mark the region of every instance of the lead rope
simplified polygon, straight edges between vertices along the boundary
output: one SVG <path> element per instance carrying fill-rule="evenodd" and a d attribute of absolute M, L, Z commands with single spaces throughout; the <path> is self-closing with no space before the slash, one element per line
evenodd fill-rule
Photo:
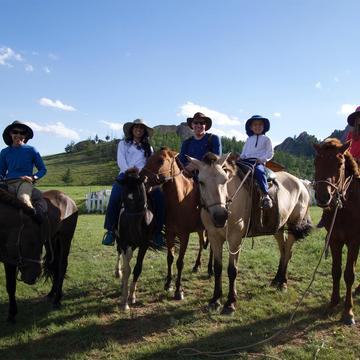
<path fill-rule="evenodd" d="M 240 351 L 255 347 L 259 345 L 263 345 L 269 342 L 273 339 L 278 336 L 286 330 L 292 325 L 293 319 L 299 307 L 302 303 L 305 297 L 313 283 L 322 259 L 324 255 L 325 251 L 329 244 L 331 235 L 336 218 L 338 210 L 341 205 L 339 202 L 336 206 L 330 228 L 326 238 L 326 242 L 314 271 L 310 282 L 294 309 L 286 326 L 275 333 L 270 337 L 264 340 L 254 343 L 240 347 L 231 348 L 227 350 L 215 352 L 203 352 L 194 348 L 184 348 L 177 351 L 178 355 L 189 356 L 193 356 L 198 355 L 216 358 L 219 358 L 228 356 L 241 355 Z M 265 354 L 260 354 L 262 355 L 269 356 Z M 238 353 L 233 353 L 236 351 Z"/>

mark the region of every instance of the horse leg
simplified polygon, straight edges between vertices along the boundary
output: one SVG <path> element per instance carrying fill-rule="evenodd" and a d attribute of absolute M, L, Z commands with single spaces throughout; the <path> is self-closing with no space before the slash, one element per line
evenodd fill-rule
<path fill-rule="evenodd" d="M 213 266 L 213 257 L 214 259 L 213 251 L 210 245 L 209 254 L 209 258 L 207 267 L 208 271 L 208 277 L 210 278 L 212 277 L 214 273 Z"/>
<path fill-rule="evenodd" d="M 337 306 L 340 301 L 340 280 L 341 276 L 342 258 L 342 250 L 344 243 L 336 241 L 333 237 L 330 243 L 330 247 L 332 256 L 332 272 L 333 286 L 331 298 L 331 301 L 329 305 L 330 310 Z"/>
<path fill-rule="evenodd" d="M 287 270 L 289 261 L 292 256 L 292 248 L 295 241 L 294 235 L 290 232 L 286 233 L 282 230 L 277 233 L 274 236 L 277 240 L 280 252 L 280 257 L 278 269 L 277 273 L 275 277 L 272 282 L 272 286 L 277 286 L 281 290 L 286 291 L 287 287 Z"/>
<path fill-rule="evenodd" d="M 128 282 L 131 272 L 130 262 L 133 254 L 132 249 L 132 248 L 128 246 L 125 253 L 122 252 L 123 267 L 122 268 L 123 275 L 122 284 L 122 288 L 120 304 L 121 304 L 124 310 L 124 311 L 128 311 L 130 308 L 128 302 L 128 293 L 129 295 L 128 288 Z"/>
<path fill-rule="evenodd" d="M 235 253 L 229 253 L 229 262 L 227 271 L 229 280 L 229 288 L 228 297 L 226 302 L 221 313 L 230 315 L 234 313 L 235 311 L 237 295 L 236 286 L 236 279 L 238 271 L 237 264 L 240 250 Z M 239 243 L 238 239 L 234 239 L 229 241 L 229 247 L 234 251 L 233 247 L 237 246 L 236 249 L 240 249 L 241 243 L 241 239 Z M 239 236 L 236 234 L 237 238 Z"/>
<path fill-rule="evenodd" d="M 345 306 L 342 318 L 346 325 L 354 325 L 355 323 L 354 315 L 352 309 L 353 305 L 352 290 L 352 286 L 354 282 L 355 276 L 355 267 L 358 255 L 359 249 L 359 245 L 355 244 L 351 244 L 348 248 L 347 260 L 346 267 L 344 273 L 344 278 L 346 285 L 346 289 Z"/>
<path fill-rule="evenodd" d="M 221 302 L 220 302 L 222 295 L 222 254 L 223 240 L 217 240 L 214 236 L 213 240 L 210 236 L 210 245 L 214 255 L 214 280 L 215 282 L 213 296 L 209 303 L 209 309 L 217 311 L 221 306 Z"/>
<path fill-rule="evenodd" d="M 121 270 L 121 254 L 119 253 L 117 253 L 117 258 L 116 260 L 114 274 L 115 278 L 121 279 L 122 275 Z"/>
<path fill-rule="evenodd" d="M 200 231 L 196 233 L 198 233 L 199 241 L 199 249 L 196 261 L 194 266 L 192 270 L 193 273 L 197 273 L 199 269 L 201 266 L 201 259 L 202 251 L 204 247 L 204 238 L 203 231 Z"/>
<path fill-rule="evenodd" d="M 15 265 L 7 264 L 4 263 L 5 272 L 6 276 L 6 287 L 8 295 L 9 303 L 8 316 L 6 321 L 12 323 L 16 323 L 15 318 L 18 312 L 17 307 L 16 299 L 15 295 L 16 291 L 16 274 L 17 268 Z"/>
<path fill-rule="evenodd" d="M 177 267 L 177 272 L 176 287 L 174 297 L 175 300 L 183 300 L 184 296 L 184 294 L 183 290 L 181 286 L 181 280 L 182 272 L 184 264 L 184 258 L 186 251 L 189 239 L 189 233 L 185 233 L 187 234 L 181 234 L 180 237 L 180 246 L 179 255 L 176 263 Z"/>
<path fill-rule="evenodd" d="M 172 287 L 171 288 L 172 274 L 172 265 L 174 260 L 175 248 L 175 234 L 171 232 L 172 233 L 168 232 L 166 234 L 167 254 L 167 276 L 164 288 L 167 291 L 171 291 Z"/>
<path fill-rule="evenodd" d="M 143 245 L 139 248 L 138 252 L 136 264 L 133 271 L 133 281 L 130 288 L 130 293 L 129 297 L 130 301 L 131 304 L 135 304 L 136 300 L 136 294 L 137 282 L 142 270 L 143 261 L 148 247 L 147 245 Z"/>

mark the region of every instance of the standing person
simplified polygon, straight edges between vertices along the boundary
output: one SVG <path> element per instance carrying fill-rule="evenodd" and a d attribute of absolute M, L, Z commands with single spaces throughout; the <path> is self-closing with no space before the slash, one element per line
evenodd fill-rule
<path fill-rule="evenodd" d="M 271 159 L 274 155 L 271 141 L 269 137 L 264 134 L 270 130 L 270 120 L 259 115 L 255 115 L 248 119 L 245 126 L 248 137 L 245 143 L 242 151 L 240 155 L 241 159 L 254 167 L 254 176 L 262 192 L 262 198 L 261 200 L 263 208 L 271 208 L 273 204 L 268 192 L 268 185 L 265 170 L 265 163 Z"/>
<path fill-rule="evenodd" d="M 38 193 L 36 198 L 33 205 L 31 201 L 35 181 L 41 178 L 45 175 L 47 170 L 40 154 L 33 146 L 27 145 L 28 141 L 33 138 L 33 130 L 27 125 L 19 121 L 15 121 L 6 127 L 3 132 L 3 139 L 7 147 L 3 149 L 0 154 L 0 175 L 5 181 L 8 187 L 9 191 L 16 195 L 18 199 L 24 202 L 25 204 L 34 209 L 35 220 L 41 222 L 43 214 L 43 210 L 40 202 L 41 196 Z M 33 173 L 34 165 L 38 171 Z"/>
<path fill-rule="evenodd" d="M 144 166 L 148 157 L 152 154 L 152 149 L 149 143 L 149 139 L 153 134 L 154 130 L 150 127 L 141 119 L 137 119 L 132 122 L 125 123 L 123 127 L 124 139 L 119 142 L 117 153 L 117 161 L 120 171 L 117 180 L 123 179 L 125 171 L 136 168 L 136 169 L 141 170 Z M 121 206 L 122 187 L 116 180 L 113 185 L 106 213 L 104 227 L 107 231 L 102 241 L 102 245 L 114 245 L 114 239 L 113 230 L 117 223 L 119 217 Z M 163 214 L 161 212 L 163 208 L 161 205 L 161 194 L 154 193 L 153 196 L 155 206 L 159 213 L 157 213 L 157 224 L 162 228 L 163 220 L 162 221 Z M 156 235 L 155 243 L 160 246 L 162 241 L 157 237 L 161 237 L 161 228 L 160 228 Z"/>
<path fill-rule="evenodd" d="M 347 135 L 346 140 L 351 142 L 349 150 L 354 159 L 356 160 L 359 165 L 360 163 L 360 106 L 358 106 L 354 112 L 348 116 L 347 121 L 351 128 Z"/>
<path fill-rule="evenodd" d="M 194 135 L 184 141 L 182 144 L 180 153 L 178 157 L 183 165 L 186 166 L 188 162 L 185 155 L 201 160 L 207 152 L 211 152 L 217 155 L 221 155 L 221 145 L 220 140 L 218 136 L 207 132 L 211 128 L 212 124 L 212 119 L 200 112 L 196 112 L 192 118 L 187 118 L 187 123 L 189 127 L 194 131 Z"/>

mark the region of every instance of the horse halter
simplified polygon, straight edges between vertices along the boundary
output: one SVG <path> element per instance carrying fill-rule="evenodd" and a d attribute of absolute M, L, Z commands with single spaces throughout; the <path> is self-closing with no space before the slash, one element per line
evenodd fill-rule
<path fill-rule="evenodd" d="M 175 168 L 175 163 L 177 156 L 174 157 L 170 159 L 172 160 L 167 159 L 170 163 L 169 169 L 159 172 L 156 173 L 146 167 L 143 167 L 142 171 L 144 171 L 152 175 L 156 182 L 155 185 L 161 185 L 167 182 L 168 181 L 172 180 L 183 172 L 181 169 L 177 174 L 174 174 L 175 171 L 174 166 Z M 163 174 L 167 174 L 168 173 L 171 175 L 167 176 L 163 176 Z"/>
<path fill-rule="evenodd" d="M 332 189 L 330 192 L 330 197 L 328 202 L 324 204 L 317 202 L 317 205 L 324 208 L 328 207 L 332 203 L 335 197 L 335 205 L 341 208 L 343 204 L 343 201 L 346 201 L 346 194 L 349 187 L 353 179 L 353 175 L 345 177 L 345 161 L 341 166 L 340 171 L 340 175 L 338 180 L 335 184 L 329 180 L 318 180 L 313 183 L 316 192 L 316 184 L 325 184 L 331 187 Z"/>

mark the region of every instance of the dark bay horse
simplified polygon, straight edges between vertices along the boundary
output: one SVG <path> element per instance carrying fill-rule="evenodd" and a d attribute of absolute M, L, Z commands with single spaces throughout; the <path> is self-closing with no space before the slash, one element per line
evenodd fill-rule
<path fill-rule="evenodd" d="M 199 191 L 193 180 L 184 176 L 176 160 L 178 153 L 166 148 L 162 148 L 150 157 L 142 171 L 143 176 L 147 176 L 151 185 L 161 185 L 165 196 L 166 210 L 166 222 L 165 226 L 167 247 L 168 251 L 167 258 L 168 271 L 165 286 L 165 290 L 171 289 L 172 273 L 172 265 L 174 260 L 175 250 L 175 238 L 178 237 L 180 241 L 180 248 L 177 263 L 177 271 L 176 287 L 174 297 L 177 301 L 183 299 L 184 293 L 181 284 L 181 277 L 184 264 L 184 258 L 188 243 L 190 233 L 197 232 L 199 236 L 200 247 L 195 265 L 192 271 L 196 272 L 201 263 L 201 253 L 204 246 L 204 229 L 200 217 Z M 211 273 L 211 256 L 208 266 L 209 276 Z"/>
<path fill-rule="evenodd" d="M 77 224 L 78 211 L 74 201 L 61 192 L 54 190 L 47 191 L 42 194 L 46 200 L 48 209 L 48 220 L 43 228 L 32 219 L 33 211 L 22 202 L 4 190 L 0 189 L 0 259 L 4 264 L 6 279 L 6 285 L 9 301 L 8 322 L 15 322 L 15 317 L 18 311 L 15 297 L 16 289 L 16 275 L 19 268 L 21 280 L 30 285 L 34 284 L 41 274 L 44 264 L 44 274 L 52 279 L 52 286 L 47 298 L 55 308 L 60 306 L 63 282 L 67 267 L 67 260 L 71 242 Z M 41 258 L 43 244 L 46 249 L 45 262 Z"/>
<path fill-rule="evenodd" d="M 317 205 L 324 209 L 323 219 L 327 232 L 331 231 L 329 243 L 332 256 L 332 272 L 333 286 L 330 304 L 329 303 L 330 310 L 340 303 L 340 284 L 342 261 L 342 249 L 345 244 L 347 248 L 347 257 L 344 278 L 346 285 L 346 289 L 345 304 L 342 318 L 345 324 L 350 325 L 355 324 L 354 314 L 352 310 L 353 306 L 352 289 L 355 276 L 355 267 L 358 255 L 360 243 L 360 214 L 359 210 L 360 198 L 360 175 L 358 167 L 348 150 L 350 143 L 342 144 L 339 140 L 332 138 L 328 138 L 323 143 L 314 145 L 316 152 L 315 163 L 315 196 L 317 201 Z M 360 284 L 355 291 L 355 293 L 360 293 Z M 333 220 L 335 221 L 332 230 L 331 227 Z"/>
<path fill-rule="evenodd" d="M 151 243 L 155 228 L 155 223 L 153 215 L 148 202 L 148 199 L 143 179 L 139 175 L 137 170 L 128 170 L 125 174 L 125 178 L 120 181 L 122 188 L 122 201 L 123 207 L 120 214 L 117 230 L 115 234 L 117 245 L 118 254 L 122 256 L 122 272 L 120 273 L 122 277 L 122 301 L 121 303 L 125 310 L 129 310 L 129 303 L 133 305 L 136 301 L 136 290 L 138 279 L 141 273 L 144 257 Z M 130 261 L 136 248 L 138 248 L 137 260 L 133 272 L 133 280 L 129 291 L 128 282 L 131 271 Z"/>
<path fill-rule="evenodd" d="M 228 266 L 229 288 L 227 300 L 223 308 L 223 313 L 229 314 L 235 311 L 235 307 L 237 294 L 236 290 L 237 264 L 239 253 L 241 249 L 242 239 L 247 232 L 248 223 L 250 219 L 251 205 L 252 198 L 249 190 L 252 186 L 243 186 L 244 182 L 237 174 L 237 166 L 233 160 L 228 160 L 229 154 L 220 157 L 208 152 L 202 161 L 190 159 L 193 166 L 199 170 L 199 181 L 202 204 L 201 216 L 209 237 L 211 247 L 214 253 L 215 286 L 213 296 L 209 303 L 209 308 L 217 310 L 221 305 L 220 300 L 222 296 L 222 264 L 223 244 L 227 242 L 229 259 Z M 283 171 L 277 172 L 278 199 L 279 219 L 278 230 L 273 234 L 277 241 L 280 252 L 280 259 L 277 273 L 272 283 L 282 289 L 286 288 L 288 263 L 292 255 L 292 246 L 296 239 L 301 238 L 309 234 L 312 226 L 309 214 L 310 198 L 309 194 L 303 183 L 297 178 Z"/>

